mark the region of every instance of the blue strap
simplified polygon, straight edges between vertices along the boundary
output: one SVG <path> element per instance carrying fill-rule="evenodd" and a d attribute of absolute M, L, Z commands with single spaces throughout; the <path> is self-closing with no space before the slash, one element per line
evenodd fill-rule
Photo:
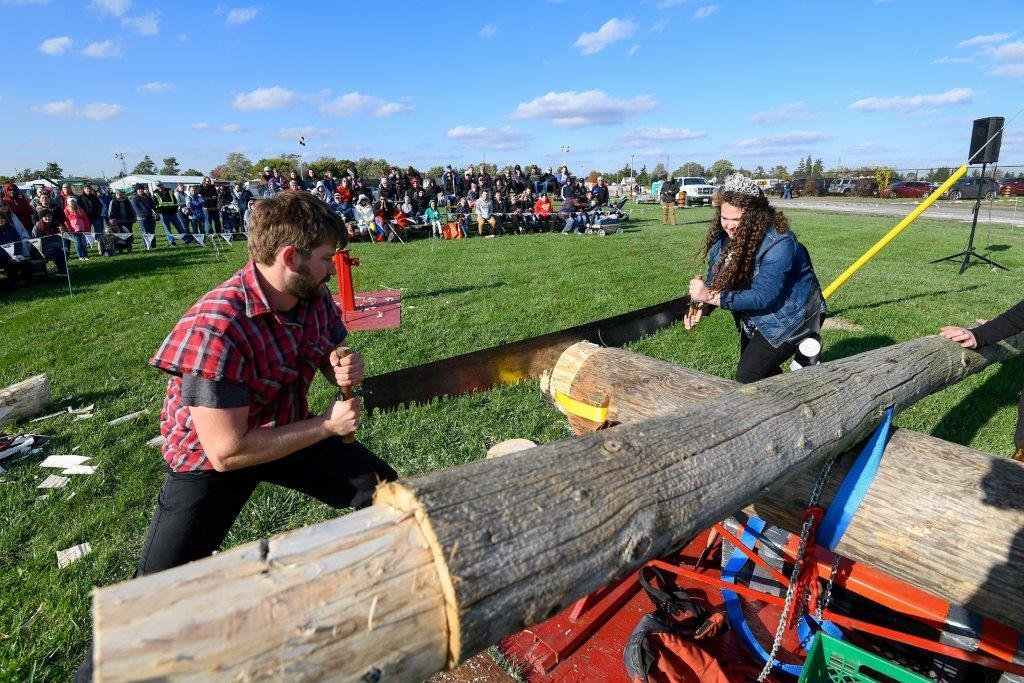
<path fill-rule="evenodd" d="M 850 524 L 871 485 L 879 467 L 881 458 L 890 434 L 893 411 L 892 406 L 886 410 L 885 416 L 868 441 L 844 480 L 822 521 L 817 532 L 816 542 L 830 550 L 835 550 L 836 546 Z"/>
<path fill-rule="evenodd" d="M 722 593 L 731 626 L 744 645 L 762 664 L 768 660 L 769 654 L 758 641 L 746 620 L 739 594 L 723 588 Z M 745 524 L 740 540 L 747 547 L 753 550 L 757 539 L 765 529 L 766 522 L 751 515 Z M 722 580 L 734 584 L 736 576 L 749 559 L 743 552 L 735 548 L 721 574 Z M 773 668 L 794 676 L 799 676 L 802 666 L 787 664 L 775 661 Z"/>

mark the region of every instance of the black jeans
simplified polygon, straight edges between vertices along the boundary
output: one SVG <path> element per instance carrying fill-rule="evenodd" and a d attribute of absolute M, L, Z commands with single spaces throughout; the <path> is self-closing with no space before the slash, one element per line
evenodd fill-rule
<path fill-rule="evenodd" d="M 154 573 L 206 557 L 218 549 L 238 515 L 259 483 L 269 482 L 307 494 L 335 508 L 367 507 L 379 482 L 396 480 L 399 476 L 390 466 L 359 443 L 345 444 L 340 437 L 331 437 L 276 461 L 234 471 L 168 472 L 161 488 L 135 576 Z M 74 681 L 92 681 L 93 648 L 91 644 L 85 658 L 75 675 Z"/>
<path fill-rule="evenodd" d="M 1018 450 L 1024 447 L 1024 392 L 1022 392 L 1019 400 L 1018 409 L 1018 419 L 1014 437 L 1015 447 Z"/>
<path fill-rule="evenodd" d="M 735 380 L 739 383 L 744 384 L 753 382 L 783 373 L 780 366 L 786 359 L 794 355 L 801 339 L 792 340 L 784 343 L 776 349 L 759 332 L 755 332 L 754 337 L 749 337 L 740 329 L 740 348 L 741 352 Z"/>

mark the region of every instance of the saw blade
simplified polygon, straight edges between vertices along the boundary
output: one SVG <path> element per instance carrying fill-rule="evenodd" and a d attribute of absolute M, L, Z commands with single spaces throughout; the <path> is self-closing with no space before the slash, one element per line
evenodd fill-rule
<path fill-rule="evenodd" d="M 367 409 L 392 410 L 404 404 L 423 403 L 442 396 L 456 396 L 537 377 L 554 366 L 562 352 L 571 345 L 581 341 L 588 341 L 605 346 L 621 346 L 664 329 L 681 320 L 687 309 L 689 297 L 682 297 L 644 308 L 554 332 L 386 373 L 365 379 L 362 388 L 363 403 Z"/>

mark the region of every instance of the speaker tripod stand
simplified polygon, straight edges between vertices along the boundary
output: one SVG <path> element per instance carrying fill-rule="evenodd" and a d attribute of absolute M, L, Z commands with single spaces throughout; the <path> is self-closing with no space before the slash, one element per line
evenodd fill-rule
<path fill-rule="evenodd" d="M 975 232 L 980 209 L 980 205 L 985 193 L 979 188 L 974 208 L 968 242 L 964 251 L 930 261 L 933 264 L 948 261 L 962 263 L 958 274 L 963 274 L 970 265 L 972 259 L 983 262 L 993 267 L 1008 271 L 1009 269 L 977 252 L 974 245 Z M 981 180 L 984 184 L 985 178 L 986 163 L 982 163 Z"/>

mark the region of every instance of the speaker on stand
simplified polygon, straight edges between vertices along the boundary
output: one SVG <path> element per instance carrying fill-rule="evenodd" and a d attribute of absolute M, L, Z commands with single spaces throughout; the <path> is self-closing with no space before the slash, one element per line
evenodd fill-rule
<path fill-rule="evenodd" d="M 1004 117 L 988 117 L 975 120 L 973 124 L 968 163 L 970 165 L 981 163 L 981 182 L 985 184 L 985 175 L 987 164 L 998 163 L 1003 129 L 1005 121 Z M 930 263 L 937 263 L 947 261 L 962 262 L 959 273 L 963 274 L 973 259 L 984 262 L 995 268 L 1007 270 L 1007 268 L 978 253 L 973 245 L 981 201 L 985 193 L 979 189 L 974 208 L 968 242 L 964 251 L 931 261 Z"/>

